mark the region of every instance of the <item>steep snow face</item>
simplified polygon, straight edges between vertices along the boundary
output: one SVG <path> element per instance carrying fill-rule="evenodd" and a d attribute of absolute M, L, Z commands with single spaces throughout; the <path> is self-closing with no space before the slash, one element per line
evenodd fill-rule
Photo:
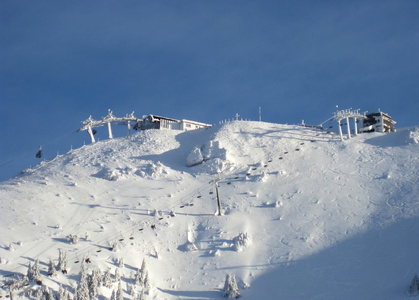
<path fill-rule="evenodd" d="M 226 275 L 235 276 L 241 296 L 250 299 L 265 299 L 281 297 L 288 299 L 310 298 L 315 299 L 403 299 L 415 272 L 419 272 L 419 263 L 416 259 L 419 246 L 414 238 L 419 229 L 418 221 L 419 167 L 418 127 L 404 129 L 392 134 L 375 133 L 359 135 L 341 142 L 335 134 L 305 127 L 256 122 L 233 122 L 204 130 L 185 132 L 162 130 L 142 131 L 130 137 L 105 141 L 80 148 L 25 171 L 19 176 L 0 184 L 0 246 L 0 272 L 2 283 L 9 283 L 12 274 L 26 274 L 28 263 L 40 259 L 42 283 L 57 292 L 60 284 L 74 294 L 81 268 L 80 261 L 89 257 L 88 272 L 97 268 L 114 271 L 122 257 L 125 263 L 120 269 L 123 293 L 127 299 L 141 293 L 141 287 L 136 285 L 136 273 L 144 258 L 147 262 L 151 287 L 149 297 L 155 299 L 221 299 Z M 68 252 L 68 274 L 61 273 L 51 279 L 46 275 L 48 261 L 58 259 L 59 248 Z M 99 289 L 99 294 L 108 298 L 119 283 L 115 282 Z M 218 210 L 216 181 L 221 205 L 221 217 Z M 36 284 L 32 283 L 25 290 L 36 289 Z M 6 295 L 7 284 L 0 294 Z M 15 293 L 22 296 L 25 291 L 19 290 Z"/>

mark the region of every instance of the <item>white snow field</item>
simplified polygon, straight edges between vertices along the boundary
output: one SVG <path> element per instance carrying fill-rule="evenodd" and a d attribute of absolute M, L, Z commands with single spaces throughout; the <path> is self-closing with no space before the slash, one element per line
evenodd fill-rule
<path fill-rule="evenodd" d="M 58 292 L 60 285 L 73 295 L 77 289 L 83 259 L 89 274 L 98 267 L 103 275 L 109 269 L 114 280 L 115 269 L 119 268 L 124 299 L 223 299 L 223 288 L 227 273 L 235 276 L 242 299 L 410 299 L 408 289 L 414 275 L 419 271 L 419 128 L 415 127 L 388 134 L 374 133 L 363 134 L 341 141 L 338 135 L 314 128 L 258 122 L 237 121 L 208 129 L 186 132 L 163 130 L 150 130 L 85 146 L 40 164 L 0 184 L 0 297 L 7 298 L 10 284 L 27 274 L 29 264 L 39 260 L 42 285 L 32 281 L 13 291 L 13 299 L 26 299 L 37 290 Z M 58 271 L 56 276 L 47 276 L 49 260 L 57 262 L 60 249 L 67 252 L 67 274 Z M 144 259 L 149 273 L 150 291 L 144 294 L 134 278 Z M 100 286 L 96 298 L 109 299 L 119 283 L 114 281 L 110 287 Z M 219 216 L 217 209 L 216 184 L 218 180 L 223 215 Z M 78 236 L 78 243 L 69 243 L 68 235 Z M 120 266 L 118 262 L 122 257 L 124 264 Z"/>

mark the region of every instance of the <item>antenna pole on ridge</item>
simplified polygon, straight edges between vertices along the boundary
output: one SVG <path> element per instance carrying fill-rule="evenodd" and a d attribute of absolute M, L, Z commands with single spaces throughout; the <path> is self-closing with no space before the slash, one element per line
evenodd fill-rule
<path fill-rule="evenodd" d="M 262 119 L 261 114 L 261 106 L 259 106 L 259 121 L 261 122 Z"/>

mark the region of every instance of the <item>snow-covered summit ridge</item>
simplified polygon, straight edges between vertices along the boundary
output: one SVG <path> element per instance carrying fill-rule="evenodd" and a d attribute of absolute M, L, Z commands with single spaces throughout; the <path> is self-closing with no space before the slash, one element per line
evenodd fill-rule
<path fill-rule="evenodd" d="M 128 298 L 134 270 L 140 267 L 143 257 L 147 260 L 152 286 L 149 297 L 157 299 L 221 299 L 225 275 L 230 273 L 236 276 L 242 297 L 252 299 L 280 295 L 286 298 L 341 299 L 403 299 L 405 286 L 419 269 L 417 258 L 418 244 L 407 237 L 418 233 L 419 151 L 417 126 L 389 134 L 373 133 L 359 135 L 341 142 L 337 135 L 311 128 L 258 122 L 234 122 L 204 130 L 185 132 L 162 130 L 143 131 L 126 138 L 113 139 L 82 147 L 37 166 L 12 179 L 0 184 L 0 208 L 3 213 L 0 223 L 0 275 L 26 274 L 27 263 L 37 258 L 44 264 L 58 257 L 58 248 L 69 252 L 69 276 L 62 274 L 50 279 L 43 273 L 43 283 L 56 291 L 60 282 L 73 292 L 80 269 L 78 261 L 87 255 L 93 262 L 88 268 L 115 269 L 117 259 L 124 257 L 126 267 L 120 270 L 125 278 L 123 291 Z M 219 189 L 224 216 L 217 216 L 215 181 L 221 180 Z M 331 265 L 328 260 L 341 259 L 341 254 L 349 251 L 358 257 Z M 189 164 L 188 159 L 195 150 L 201 155 L 196 164 Z M 70 244 L 66 238 L 70 235 L 79 235 L 79 244 Z M 317 282 L 315 286 L 298 282 L 305 276 Z M 109 251 L 109 244 L 118 243 L 118 251 Z M 112 289 L 102 288 L 101 295 L 109 296 Z M 346 278 L 343 289 L 342 282 L 331 280 L 340 276 Z M 315 265 L 318 271 L 311 273 L 310 265 Z M 293 276 L 287 276 L 286 270 L 292 270 Z M 241 289 L 249 284 L 250 290 Z"/>

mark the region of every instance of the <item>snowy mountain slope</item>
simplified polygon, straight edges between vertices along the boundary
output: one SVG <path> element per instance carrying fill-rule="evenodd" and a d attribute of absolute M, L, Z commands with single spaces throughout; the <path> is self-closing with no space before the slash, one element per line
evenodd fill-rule
<path fill-rule="evenodd" d="M 105 141 L 80 148 L 43 163 L 0 185 L 0 246 L 2 280 L 6 282 L 11 274 L 26 274 L 28 263 L 40 259 L 43 284 L 57 291 L 60 283 L 73 293 L 79 280 L 80 261 L 87 256 L 92 262 L 87 269 L 116 270 L 118 259 L 123 258 L 126 265 L 121 269 L 125 297 L 129 298 L 136 271 L 145 257 L 148 266 L 152 288 L 149 299 L 221 299 L 225 275 L 230 273 L 236 276 L 240 287 L 251 286 L 240 291 L 244 298 L 327 299 L 402 299 L 407 297 L 406 290 L 415 272 L 419 272 L 419 244 L 417 240 L 419 210 L 418 197 L 419 163 L 418 128 L 405 129 L 393 134 L 364 134 L 342 142 L 336 135 L 311 128 L 256 122 L 235 122 L 205 130 L 185 132 L 151 130 L 140 132 L 130 137 Z M 59 249 L 68 250 L 68 273 L 49 278 L 45 275 L 49 259 L 57 260 Z M 222 178 L 219 187 L 224 216 L 217 216 L 215 182 Z M 67 241 L 68 235 L 78 235 L 80 241 L 74 245 Z M 108 298 L 113 289 L 102 287 L 99 294 Z M 33 282 L 26 290 L 35 288 Z M 117 244 L 116 251 L 109 250 Z"/>

